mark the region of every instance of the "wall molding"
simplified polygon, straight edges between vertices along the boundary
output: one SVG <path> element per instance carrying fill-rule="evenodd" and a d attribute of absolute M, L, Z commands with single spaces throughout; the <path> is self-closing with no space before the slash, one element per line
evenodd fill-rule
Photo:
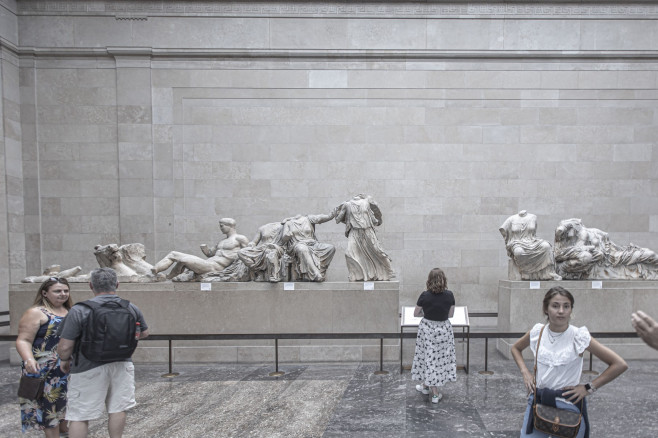
<path fill-rule="evenodd" d="M 577 0 L 509 2 L 497 1 L 471 1 L 467 2 L 435 0 L 431 1 L 387 1 L 375 3 L 342 1 L 303 3 L 291 1 L 283 2 L 257 1 L 253 2 L 169 1 L 61 1 L 23 0 L 18 3 L 18 15 L 116 15 L 118 19 L 141 19 L 146 16 L 206 16 L 229 17 L 333 17 L 460 18 L 532 18 L 595 19 L 612 18 L 637 19 L 658 18 L 658 5 L 653 1 L 616 2 L 590 1 Z M 127 14 L 139 14 L 140 18 L 125 18 Z"/>
<path fill-rule="evenodd" d="M 71 48 L 18 47 L 0 37 L 0 48 L 19 56 L 38 59 L 61 58 L 110 58 L 135 56 L 154 60 L 239 60 L 243 59 L 300 60 L 315 60 L 320 59 L 337 61 L 346 60 L 352 61 L 365 60 L 412 61 L 481 60 L 489 61 L 504 60 L 524 60 L 547 61 L 560 60 L 579 61 L 630 61 L 634 60 L 651 61 L 658 61 L 658 50 L 616 51 L 608 51 L 492 50 L 485 51 L 477 50 L 320 50 L 260 49 L 251 50 L 241 49 L 168 49 L 141 47 Z"/>

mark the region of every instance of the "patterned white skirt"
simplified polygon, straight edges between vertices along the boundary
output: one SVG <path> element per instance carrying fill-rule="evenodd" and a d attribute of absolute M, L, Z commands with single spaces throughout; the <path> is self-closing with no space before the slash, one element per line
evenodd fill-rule
<path fill-rule="evenodd" d="M 412 368 L 412 379 L 420 381 L 426 386 L 442 386 L 447 382 L 456 382 L 456 359 L 454 337 L 452 326 L 449 320 L 443 321 L 434 321 L 423 318 L 419 324 L 414 358 Z"/>

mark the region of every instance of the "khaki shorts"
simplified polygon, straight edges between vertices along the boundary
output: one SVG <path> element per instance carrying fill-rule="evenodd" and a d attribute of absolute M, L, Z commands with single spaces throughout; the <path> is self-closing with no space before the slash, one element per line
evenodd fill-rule
<path fill-rule="evenodd" d="M 106 407 L 108 413 L 116 413 L 125 411 L 135 406 L 134 364 L 129 361 L 108 363 L 84 372 L 71 374 L 68 381 L 66 421 L 84 421 L 97 419 L 103 416 Z"/>

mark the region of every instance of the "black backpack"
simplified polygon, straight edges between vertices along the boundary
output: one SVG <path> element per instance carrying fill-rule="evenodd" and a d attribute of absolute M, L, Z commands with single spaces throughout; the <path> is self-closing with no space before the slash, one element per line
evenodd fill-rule
<path fill-rule="evenodd" d="M 82 332 L 82 335 L 76 348 L 89 360 L 97 362 L 114 362 L 129 359 L 137 347 L 138 341 L 136 337 L 137 318 L 135 313 L 130 307 L 130 301 L 123 299 L 118 300 L 105 300 L 101 303 L 91 300 L 84 301 L 76 304 L 85 306 L 91 309 Z"/>

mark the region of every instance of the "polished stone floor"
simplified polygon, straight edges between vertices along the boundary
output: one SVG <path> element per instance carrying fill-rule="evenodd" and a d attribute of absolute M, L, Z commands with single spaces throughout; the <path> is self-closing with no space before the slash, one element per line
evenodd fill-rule
<path fill-rule="evenodd" d="M 426 396 L 418 393 L 408 371 L 400 375 L 398 363 L 385 363 L 386 375 L 374 375 L 379 368 L 379 363 L 280 364 L 280 370 L 286 373 L 280 377 L 270 377 L 274 364 L 245 365 L 241 364 L 184 364 L 173 367 L 180 375 L 174 378 L 160 377 L 167 372 L 167 365 L 136 364 L 138 406 L 129 413 L 125 437 L 377 437 L 518 437 L 525 405 L 525 397 L 521 378 L 513 361 L 504 359 L 492 350 L 488 366 L 494 375 L 484 375 L 477 372 L 484 369 L 483 348 L 473 344 L 471 351 L 471 369 L 469 375 L 459 370 L 457 382 L 443 387 L 444 398 L 437 406 L 429 403 Z M 629 361 L 630 369 L 623 376 L 603 388 L 589 399 L 593 438 L 620 437 L 658 437 L 658 361 Z M 21 435 L 16 397 L 18 367 L 0 362 L 0 437 L 44 436 L 37 432 Z M 106 421 L 91 421 L 90 437 L 106 437 Z M 601 371 L 605 366 L 595 361 L 592 369 Z M 589 381 L 593 375 L 585 374 L 582 380 Z"/>

